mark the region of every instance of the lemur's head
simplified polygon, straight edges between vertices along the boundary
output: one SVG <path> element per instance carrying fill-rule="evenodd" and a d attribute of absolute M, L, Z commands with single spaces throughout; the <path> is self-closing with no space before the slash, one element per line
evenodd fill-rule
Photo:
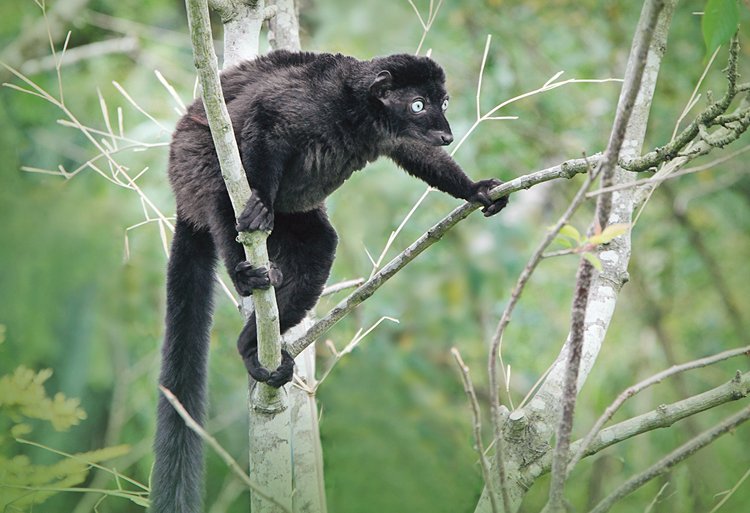
<path fill-rule="evenodd" d="M 453 141 L 453 136 L 445 114 L 449 102 L 449 98 L 444 86 L 445 76 L 441 67 L 429 58 L 403 54 L 372 60 L 376 72 L 370 86 L 370 94 L 387 109 L 389 123 L 396 137 L 414 139 L 427 144 L 436 146 L 447 145 Z"/>

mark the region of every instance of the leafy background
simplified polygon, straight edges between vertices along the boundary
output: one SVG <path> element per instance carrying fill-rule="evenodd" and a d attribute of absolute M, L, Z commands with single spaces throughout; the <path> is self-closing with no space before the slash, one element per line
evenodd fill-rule
<path fill-rule="evenodd" d="M 73 169 L 94 154 L 80 133 L 55 123 L 61 113 L 38 99 L 3 87 L 0 98 L 0 374 L 10 380 L 18 367 L 54 373 L 43 384 L 51 398 L 58 392 L 80 400 L 79 423 L 61 431 L 42 419 L 13 415 L 21 385 L 0 388 L 0 424 L 6 433 L 0 440 L 0 482 L 7 483 L 11 464 L 60 465 L 60 455 L 14 441 L 9 429 L 25 424 L 23 437 L 71 454 L 127 444 L 127 453 L 105 464 L 145 484 L 148 480 L 164 300 L 164 253 L 155 223 L 129 231 L 129 258 L 124 258 L 125 229 L 144 219 L 136 196 L 87 171 L 71 180 L 20 171 L 21 166 Z M 384 323 L 338 365 L 319 391 L 329 508 L 333 512 L 471 512 L 482 486 L 472 445 L 469 412 L 448 348 L 458 346 L 471 369 L 482 399 L 486 399 L 486 345 L 512 285 L 544 230 L 559 216 L 578 184 L 558 182 L 514 195 L 506 212 L 490 221 L 474 215 L 394 279 L 327 336 L 341 349 L 357 330 L 389 315 L 400 323 Z M 631 283 L 624 289 L 606 346 L 582 394 L 574 434 L 582 435 L 604 407 L 626 386 L 669 365 L 668 353 L 679 362 L 747 343 L 750 233 L 750 186 L 746 158 L 737 157 L 708 172 L 687 177 L 656 193 L 635 229 Z M 443 4 L 424 45 L 446 69 L 452 99 L 449 115 L 456 136 L 464 134 L 474 120 L 476 80 L 487 33 L 494 35 L 483 83 L 482 108 L 542 85 L 559 70 L 576 79 L 620 76 L 639 11 L 638 2 L 470 0 Z M 177 119 L 171 99 L 152 73 L 156 67 L 187 101 L 192 95 L 194 77 L 183 4 L 173 0 L 90 0 L 72 18 L 70 47 L 134 33 L 139 47 L 132 53 L 102 56 L 62 68 L 66 105 L 89 125 L 103 128 L 97 89 L 111 109 L 122 105 L 127 133 L 142 140 L 167 142 L 169 135 L 132 108 L 111 84 L 116 79 L 142 107 L 170 128 Z M 484 123 L 455 156 L 473 178 L 509 178 L 603 148 L 614 113 L 618 84 L 571 85 L 522 101 L 501 112 L 521 119 Z M 353 176 L 329 201 L 329 211 L 341 239 L 331 281 L 370 275 L 365 248 L 375 255 L 425 188 L 384 160 Z M 301 4 L 303 48 L 363 57 L 416 50 L 422 30 L 408 2 L 309 0 Z M 504 358 L 512 366 L 511 395 L 516 405 L 556 356 L 566 333 L 576 258 L 546 260 L 527 290 L 504 340 Z M 615 511 L 644 510 L 667 480 L 669 484 L 653 511 L 705 511 L 750 468 L 750 432 L 744 427 L 622 502 Z M 228 300 L 220 296 L 212 340 L 210 429 L 239 461 L 246 461 L 246 375 L 233 346 L 241 322 Z M 628 476 L 738 407 L 727 405 L 665 430 L 622 443 L 580 466 L 567 489 L 572 505 L 581 510 Z M 676 13 L 656 95 L 647 146 L 665 143 L 706 62 L 700 16 L 704 2 L 684 1 Z M 747 361 L 733 361 L 657 386 L 632 400 L 618 418 L 636 414 L 727 381 Z M 121 156 L 130 169 L 150 168 L 139 181 L 150 197 L 169 214 L 174 208 L 165 178 L 166 148 Z M 208 454 L 207 502 L 215 511 L 246 512 L 246 498 L 220 461 Z M 28 0 L 0 4 L 0 48 L 6 48 L 41 20 L 40 8 Z M 396 241 L 392 256 L 458 203 L 433 192 Z M 78 493 L 56 493 L 33 512 L 92 511 L 94 501 Z M 28 510 L 16 498 L 34 502 L 45 494 L 0 486 L 0 503 L 9 511 Z M 100 512 L 141 511 L 132 500 L 110 497 L 97 506 Z M 537 511 L 547 498 L 543 481 L 527 497 L 523 511 Z M 720 273 L 737 312 L 733 317 L 723 305 L 712 269 Z M 14 66 L 49 55 L 49 47 L 41 42 L 28 48 Z M 722 49 L 704 88 L 721 91 Z M 750 499 L 747 485 L 724 506 L 724 511 L 740 511 Z M 689 234 L 699 234 L 716 265 L 711 268 L 696 250 Z M 50 92 L 57 92 L 55 73 L 47 71 L 31 77 Z M 690 230 L 675 220 L 674 205 L 687 207 Z M 320 302 L 321 314 L 340 299 L 340 295 Z M 105 474 L 97 484 L 112 489 L 115 480 Z M 324 369 L 331 358 L 321 347 L 319 363 Z M 590 209 L 573 222 L 585 228 Z M 741 61 L 747 77 L 748 51 L 743 49 Z M 747 23 L 748 9 L 740 8 L 741 22 Z M 424 14 L 428 2 L 416 2 Z"/>

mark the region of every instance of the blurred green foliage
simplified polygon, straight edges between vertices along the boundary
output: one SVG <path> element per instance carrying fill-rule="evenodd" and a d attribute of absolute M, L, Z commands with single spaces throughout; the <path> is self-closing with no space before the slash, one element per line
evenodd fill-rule
<path fill-rule="evenodd" d="M 4 511 L 27 511 L 43 503 L 54 503 L 52 497 L 84 483 L 92 466 L 100 462 L 121 456 L 130 450 L 124 445 L 74 454 L 59 453 L 63 458 L 51 464 L 34 464 L 26 454 L 8 454 L 16 443 L 56 452 L 43 446 L 25 441 L 21 438 L 32 433 L 34 420 L 42 420 L 50 423 L 55 431 L 66 431 L 86 418 L 86 413 L 79 405 L 78 399 L 68 398 L 58 392 L 52 398 L 47 395 L 43 384 L 53 375 L 49 368 L 36 372 L 20 365 L 12 374 L 0 376 L 0 425 L 2 432 L 11 435 L 0 435 L 0 507 Z M 145 505 L 143 498 L 125 493 L 137 504 Z"/>
<path fill-rule="evenodd" d="M 72 170 L 96 154 L 80 132 L 56 123 L 63 113 L 38 98 L 4 88 L 0 92 L 0 320 L 6 342 L 0 345 L 0 375 L 12 375 L 16 368 L 54 369 L 49 388 L 80 399 L 90 417 L 64 434 L 39 424 L 32 439 L 72 454 L 124 443 L 132 449 L 112 463 L 119 472 L 148 482 L 164 299 L 164 253 L 157 222 L 125 231 L 145 219 L 138 196 L 86 170 L 70 180 L 21 171 L 21 166 Z M 384 323 L 338 364 L 319 392 L 329 508 L 333 512 L 472 512 L 482 484 L 472 444 L 469 410 L 448 348 L 458 346 L 486 403 L 486 346 L 515 279 L 546 228 L 559 217 L 580 181 L 554 183 L 514 195 L 506 212 L 494 219 L 471 216 L 327 335 L 341 349 L 357 331 L 385 315 L 399 318 L 400 324 Z M 750 186 L 745 157 L 740 156 L 658 190 L 633 230 L 633 262 L 606 345 L 582 393 L 574 433 L 580 437 L 622 388 L 671 364 L 747 343 L 750 278 Z M 483 113 L 499 102 L 538 87 L 562 69 L 564 78 L 614 78 L 622 74 L 640 3 L 611 0 L 448 0 L 443 4 L 423 45 L 446 69 L 451 99 L 450 119 L 458 140 L 476 119 L 476 83 L 487 33 L 493 35 L 480 100 Z M 66 104 L 85 124 L 104 130 L 98 89 L 114 121 L 121 106 L 126 136 L 151 143 L 168 142 L 176 104 L 152 72 L 157 68 L 187 102 L 192 96 L 194 77 L 183 5 L 179 1 L 85 0 L 55 38 L 58 51 L 69 28 L 71 49 L 127 35 L 137 38 L 137 50 L 91 57 L 61 68 Z M 619 87 L 610 83 L 570 85 L 514 103 L 497 114 L 519 116 L 519 120 L 483 122 L 455 156 L 471 177 L 507 179 L 605 147 Z M 331 282 L 368 275 L 372 271 L 365 249 L 375 256 L 425 188 L 383 160 L 351 178 L 329 201 L 329 211 L 341 239 Z M 510 394 L 516 406 L 555 357 L 566 334 L 576 257 L 545 260 L 527 289 L 504 339 L 504 361 L 511 366 Z M 341 52 L 361 57 L 416 50 L 423 31 L 408 1 L 305 0 L 300 6 L 304 49 Z M 667 480 L 670 485 L 652 511 L 705 511 L 750 468 L 749 430 L 744 427 L 626 499 L 615 511 L 643 511 Z M 567 489 L 570 501 L 580 511 L 627 477 L 737 408 L 729 405 L 621 444 L 580 465 Z M 246 462 L 245 371 L 233 348 L 241 322 L 230 302 L 220 294 L 212 340 L 210 430 L 239 461 Z M 652 111 L 647 146 L 666 143 L 702 71 L 701 0 L 682 1 L 676 13 Z M 657 386 L 632 399 L 617 420 L 725 382 L 745 361 L 732 361 Z M 167 150 L 163 147 L 117 154 L 134 175 L 149 166 L 137 183 L 170 216 L 174 208 L 165 177 Z M 246 500 L 220 460 L 208 454 L 207 511 L 246 512 Z M 9 48 L 41 24 L 40 8 L 28 0 L 0 4 L 0 48 Z M 457 204 L 456 200 L 432 192 L 398 237 L 386 261 Z M 88 512 L 101 496 L 68 493 L 35 507 L 34 512 Z M 5 439 L 1 454 L 48 466 L 54 461 L 49 452 Z M 36 39 L 11 64 L 20 68 L 50 55 L 46 40 Z M 140 511 L 131 501 L 110 497 L 97 506 L 100 512 Z M 701 90 L 722 91 L 723 50 Z M 544 480 L 530 491 L 523 511 L 537 511 L 547 498 Z M 31 79 L 56 96 L 58 89 L 54 68 L 32 74 Z M 133 107 L 112 84 L 113 79 L 166 128 L 162 130 Z M 738 512 L 750 499 L 750 489 L 743 487 L 723 507 Z M 86 483 L 95 488 L 115 488 L 113 476 L 100 472 Z M 590 207 L 571 222 L 582 231 L 590 221 Z M 677 222 L 673 208 L 686 209 L 688 224 Z M 344 296 L 323 299 L 320 314 Z M 743 48 L 741 66 L 747 76 L 749 53 Z M 322 347 L 319 362 L 324 369 L 331 359 Z M 749 144 L 745 135 L 728 152 Z M 20 83 L 2 70 L 1 81 Z M 741 22 L 748 27 L 748 9 L 742 9 Z M 426 17 L 427 1 L 415 2 Z M 696 251 L 696 235 L 707 251 Z"/>

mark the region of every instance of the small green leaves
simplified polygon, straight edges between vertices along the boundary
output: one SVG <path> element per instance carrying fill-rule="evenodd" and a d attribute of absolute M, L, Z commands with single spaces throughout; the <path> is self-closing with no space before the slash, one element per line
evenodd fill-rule
<path fill-rule="evenodd" d="M 13 374 L 0 377 L 0 411 L 15 423 L 21 423 L 23 418 L 35 418 L 49 421 L 57 431 L 64 431 L 86 418 L 86 414 L 80 406 L 78 399 L 68 398 L 59 392 L 52 398 L 48 397 L 43 385 L 53 373 L 49 368 L 36 372 L 22 366 L 15 369 Z"/>
<path fill-rule="evenodd" d="M 553 241 L 553 243 L 557 243 L 565 248 L 570 249 L 580 246 L 582 241 L 582 238 L 578 230 L 573 225 L 565 224 L 560 230 L 558 234 Z"/>
<path fill-rule="evenodd" d="M 593 265 L 597 270 L 601 271 L 603 267 L 601 261 L 594 251 L 599 245 L 606 244 L 610 242 L 617 237 L 626 233 L 630 229 L 630 224 L 624 223 L 617 223 L 608 226 L 602 230 L 596 225 L 595 232 L 591 237 L 584 237 L 576 228 L 571 225 L 567 224 L 562 227 L 553 242 L 565 248 L 563 250 L 545 254 L 544 257 L 558 256 L 570 254 L 579 254 Z"/>
<path fill-rule="evenodd" d="M 710 55 L 717 47 L 730 41 L 737 29 L 739 21 L 739 6 L 737 0 L 708 0 L 705 7 L 702 22 L 702 29 L 707 55 Z"/>
<path fill-rule="evenodd" d="M 594 235 L 588 239 L 588 243 L 595 245 L 605 244 L 611 242 L 614 238 L 627 232 L 630 225 L 625 223 L 619 223 L 617 224 L 608 225 L 601 233 Z"/>
<path fill-rule="evenodd" d="M 581 242 L 581 236 L 578 230 L 573 226 L 569 224 L 565 224 L 561 229 L 559 233 L 574 240 L 579 243 Z"/>
<path fill-rule="evenodd" d="M 592 264 L 594 268 L 598 271 L 602 271 L 602 265 L 601 261 L 598 257 L 598 256 L 594 254 L 589 252 L 586 252 L 582 255 L 584 259 L 585 259 Z"/>

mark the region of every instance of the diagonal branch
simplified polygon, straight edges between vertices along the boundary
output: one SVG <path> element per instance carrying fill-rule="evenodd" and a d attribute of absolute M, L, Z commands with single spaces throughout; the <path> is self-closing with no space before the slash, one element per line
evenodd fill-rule
<path fill-rule="evenodd" d="M 674 423 L 723 404 L 745 398 L 750 394 L 750 373 L 737 374 L 733 379 L 726 383 L 707 391 L 670 404 L 662 404 L 653 410 L 610 426 L 602 430 L 592 439 L 581 456 L 586 457 L 597 453 L 611 446 L 641 434 L 657 429 L 671 427 Z M 550 471 L 552 456 L 548 454 L 534 464 L 527 467 L 523 472 L 522 482 L 532 483 L 540 476 Z M 584 440 L 579 440 L 571 444 L 571 451 L 577 451 L 583 448 Z"/>
<path fill-rule="evenodd" d="M 225 103 L 218 74 L 218 62 L 213 47 L 207 0 L 186 0 L 195 64 L 199 75 L 203 101 L 214 144 L 227 190 L 236 216 L 239 216 L 251 195 L 250 188 L 240 158 L 239 151 Z M 258 335 L 258 354 L 261 365 L 274 369 L 281 363 L 279 325 L 278 320 L 279 316 L 273 286 L 267 290 L 256 290 L 253 295 Z M 268 267 L 269 260 L 265 241 L 269 233 L 256 231 L 251 233 L 243 232 L 237 238 L 245 246 L 246 259 L 255 267 Z M 260 393 L 257 399 L 263 406 L 264 410 L 280 408 L 278 391 L 264 384 L 255 389 Z"/>
<path fill-rule="evenodd" d="M 583 456 L 605 423 L 610 420 L 626 400 L 641 392 L 645 389 L 670 377 L 690 370 L 707 366 L 734 357 L 742 355 L 750 355 L 750 346 L 726 351 L 721 353 L 682 364 L 673 366 L 646 379 L 628 388 L 620 394 L 614 402 L 606 409 L 580 444 L 568 466 L 569 473 L 575 465 Z"/>
<path fill-rule="evenodd" d="M 617 502 L 626 496 L 647 483 L 654 478 L 666 472 L 677 464 L 741 424 L 750 419 L 750 405 L 711 429 L 706 431 L 678 448 L 641 473 L 634 476 L 601 501 L 589 513 L 605 513 Z"/>
<path fill-rule="evenodd" d="M 287 349 L 292 356 L 296 355 L 326 332 L 362 302 L 368 298 L 384 283 L 425 250 L 443 237 L 446 233 L 480 206 L 479 204 L 464 203 L 434 225 L 424 234 L 332 309 L 327 315 L 317 322 L 300 337 L 289 344 Z M 556 166 L 525 175 L 500 185 L 491 191 L 490 196 L 493 200 L 520 190 L 529 188 L 540 183 L 556 179 L 565 178 L 569 179 L 576 175 L 587 171 L 589 164 L 594 164 L 602 157 L 598 154 L 586 159 L 573 159 Z"/>
<path fill-rule="evenodd" d="M 571 311 L 571 323 L 569 339 L 569 350 L 566 364 L 562 395 L 562 410 L 556 433 L 557 442 L 554 450 L 548 508 L 554 512 L 563 510 L 564 490 L 570 453 L 570 435 L 573 425 L 573 418 L 577 395 L 580 364 L 583 352 L 585 323 L 589 296 L 594 276 L 594 266 L 589 260 L 582 258 L 578 270 L 576 280 L 576 288 Z M 616 166 L 628 130 L 632 130 L 631 119 L 636 98 L 641 92 L 642 82 L 650 48 L 660 14 L 664 7 L 664 0 L 652 0 L 645 3 L 638 28 L 633 42 L 631 54 L 610 138 L 599 168 L 602 186 L 611 186 L 615 176 Z M 612 194 L 606 194 L 598 197 L 594 224 L 590 232 L 607 225 L 612 207 Z"/>

